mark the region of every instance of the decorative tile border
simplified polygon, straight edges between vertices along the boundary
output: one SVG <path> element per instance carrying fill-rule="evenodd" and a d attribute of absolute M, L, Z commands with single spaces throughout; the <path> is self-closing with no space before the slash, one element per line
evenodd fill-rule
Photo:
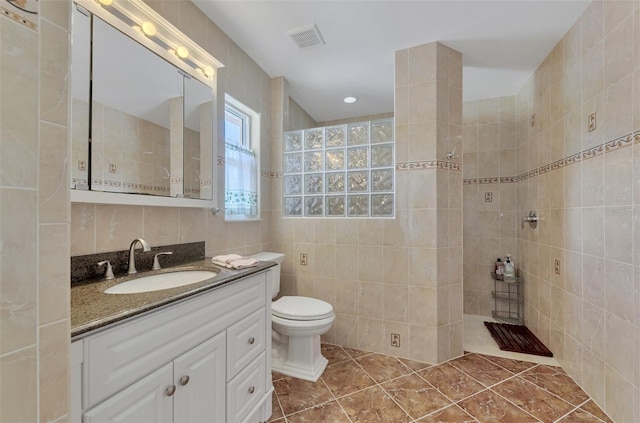
<path fill-rule="evenodd" d="M 428 161 L 406 162 L 402 162 L 396 163 L 395 167 L 397 171 L 405 171 L 425 169 L 441 169 L 457 171 L 462 171 L 462 164 L 454 162 L 450 162 L 437 160 L 430 160 Z"/>
<path fill-rule="evenodd" d="M 283 172 L 279 171 L 262 170 L 261 172 L 261 176 L 264 177 L 275 179 L 284 177 L 283 176 Z"/>
<path fill-rule="evenodd" d="M 396 163 L 395 168 L 396 171 L 404 171 L 428 169 L 440 169 L 456 171 L 462 171 L 463 167 L 461 163 L 443 161 L 433 160 L 431 161 L 405 162 Z M 283 172 L 279 171 L 261 170 L 261 176 L 271 178 L 283 178 Z M 224 165 L 224 159 L 222 159 L 222 163 L 217 163 L 223 165 Z"/>
<path fill-rule="evenodd" d="M 509 183 L 520 182 L 533 177 L 546 173 L 608 153 L 616 151 L 640 143 L 640 130 L 634 132 L 571 155 L 564 158 L 513 177 L 470 178 L 463 180 L 463 184 L 479 184 L 502 183 Z"/>
<path fill-rule="evenodd" d="M 112 180 L 106 180 L 94 179 L 92 182 L 93 185 L 101 185 L 107 187 L 118 187 L 143 190 L 145 191 L 164 192 L 168 192 L 171 190 L 167 187 L 157 186 L 151 185 L 128 182 L 123 182 Z"/>

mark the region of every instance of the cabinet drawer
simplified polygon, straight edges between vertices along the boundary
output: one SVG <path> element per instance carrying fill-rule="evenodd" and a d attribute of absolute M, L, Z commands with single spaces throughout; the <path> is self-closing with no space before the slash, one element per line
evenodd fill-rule
<path fill-rule="evenodd" d="M 231 379 L 242 369 L 247 365 L 265 349 L 265 309 L 264 307 L 227 329 L 227 382 Z"/>
<path fill-rule="evenodd" d="M 87 409 L 100 402 L 127 386 L 232 325 L 244 317 L 265 306 L 265 274 L 262 273 L 222 288 L 156 311 L 95 335 L 85 338 L 83 386 L 86 388 L 83 393 L 83 409 Z"/>
<path fill-rule="evenodd" d="M 265 389 L 266 367 L 266 353 L 263 353 L 245 368 L 233 379 L 227 385 L 227 422 L 241 422 L 245 417 L 258 403 L 264 397 Z"/>

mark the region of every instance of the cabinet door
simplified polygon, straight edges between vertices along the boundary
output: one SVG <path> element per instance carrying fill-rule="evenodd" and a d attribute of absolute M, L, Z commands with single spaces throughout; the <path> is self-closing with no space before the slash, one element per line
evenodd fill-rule
<path fill-rule="evenodd" d="M 174 383 L 177 387 L 174 402 L 175 421 L 180 423 L 219 422 L 225 422 L 225 393 L 226 389 L 225 362 L 226 347 L 224 331 L 216 336 L 206 341 L 174 360 Z"/>
<path fill-rule="evenodd" d="M 173 423 L 173 398 L 170 394 L 173 378 L 173 364 L 169 363 L 156 371 L 94 407 L 83 414 L 83 423 L 99 423 L 134 422 L 157 423 Z"/>

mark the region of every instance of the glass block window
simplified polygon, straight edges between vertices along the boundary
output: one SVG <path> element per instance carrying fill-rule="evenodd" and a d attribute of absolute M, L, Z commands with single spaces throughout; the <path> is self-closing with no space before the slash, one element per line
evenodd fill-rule
<path fill-rule="evenodd" d="M 374 121 L 356 123 L 288 132 L 284 134 L 283 187 L 285 217 L 394 217 L 395 177 L 394 142 L 394 119 L 383 119 Z"/>

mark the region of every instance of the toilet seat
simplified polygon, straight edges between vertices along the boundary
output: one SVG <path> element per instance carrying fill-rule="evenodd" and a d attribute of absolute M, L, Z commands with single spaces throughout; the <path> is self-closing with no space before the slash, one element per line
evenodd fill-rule
<path fill-rule="evenodd" d="M 272 302 L 271 310 L 273 315 L 283 319 L 297 321 L 307 321 L 327 319 L 334 315 L 333 308 L 329 303 L 313 298 L 298 296 L 284 296 L 276 301 Z"/>

